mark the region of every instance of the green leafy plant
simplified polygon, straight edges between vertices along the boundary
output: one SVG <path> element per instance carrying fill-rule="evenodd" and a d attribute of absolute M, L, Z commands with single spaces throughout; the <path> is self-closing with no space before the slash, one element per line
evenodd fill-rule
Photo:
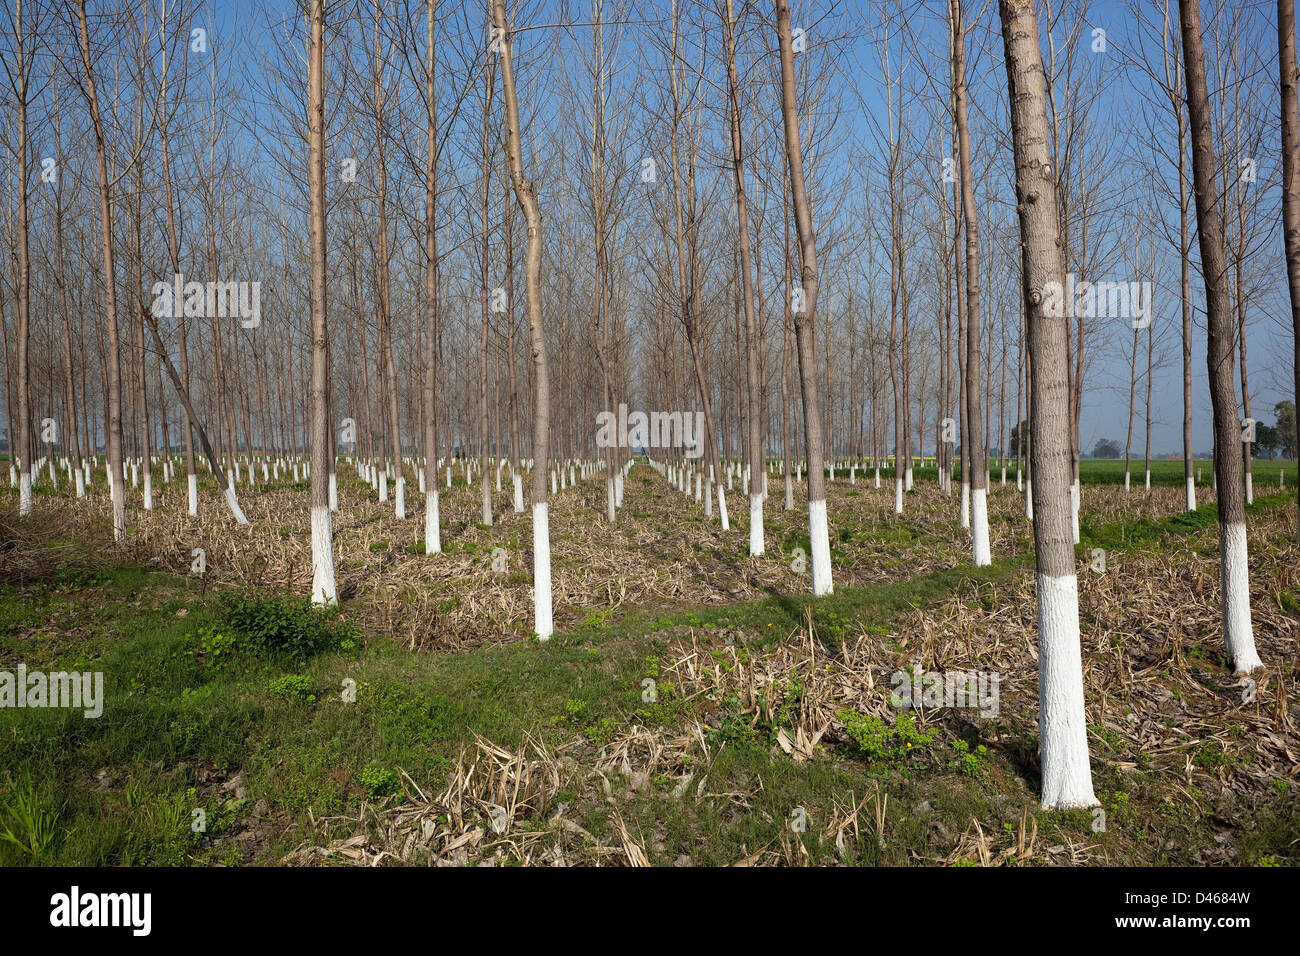
<path fill-rule="evenodd" d="M 396 793 L 400 788 L 400 777 L 395 770 L 373 767 L 368 767 L 359 774 L 358 781 L 363 790 L 373 799 L 378 799 Z"/>
<path fill-rule="evenodd" d="M 934 732 L 924 732 L 916 726 L 914 718 L 907 714 L 900 714 L 892 727 L 880 718 L 845 709 L 838 712 L 837 717 L 844 726 L 845 732 L 856 746 L 858 755 L 864 757 L 871 762 L 907 759 L 911 754 L 924 751 L 934 740 Z"/>
<path fill-rule="evenodd" d="M 256 654 L 302 661 L 327 650 L 339 649 L 345 640 L 356 640 L 357 634 L 355 627 L 332 616 L 330 612 L 314 607 L 307 599 L 284 596 L 256 597 L 232 592 L 223 598 L 227 625 L 238 635 L 241 644 Z"/>
<path fill-rule="evenodd" d="M 307 704 L 314 703 L 317 699 L 311 678 L 305 675 L 295 674 L 289 674 L 273 679 L 268 686 L 268 691 L 274 696 L 291 698 Z"/>
<path fill-rule="evenodd" d="M 211 623 L 205 623 L 198 629 L 199 648 L 196 654 L 206 666 L 216 669 L 222 669 L 227 667 L 232 656 L 239 648 L 240 642 L 237 636 L 228 630 Z"/>
<path fill-rule="evenodd" d="M 59 810 L 45 801 L 35 791 L 29 782 L 15 787 L 0 805 L 0 840 L 15 847 L 24 855 L 36 859 L 52 844 L 58 833 Z"/>
<path fill-rule="evenodd" d="M 958 739 L 953 742 L 953 747 L 957 755 L 955 759 L 949 763 L 950 767 L 956 769 L 963 775 L 977 780 L 987 781 L 989 772 L 987 762 L 988 749 L 985 745 L 979 744 L 973 749 L 963 740 Z"/>

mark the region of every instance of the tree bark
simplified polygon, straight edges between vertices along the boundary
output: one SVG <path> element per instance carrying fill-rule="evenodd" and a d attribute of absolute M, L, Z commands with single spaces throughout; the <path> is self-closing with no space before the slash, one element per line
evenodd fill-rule
<path fill-rule="evenodd" d="M 813 587 L 814 596 L 833 593 L 823 465 L 822 432 L 818 399 L 817 367 L 814 342 L 819 278 L 813 226 L 804 177 L 802 149 L 798 121 L 789 5 L 788 0 L 776 0 L 776 22 L 780 54 L 782 110 L 787 160 L 797 231 L 801 250 L 803 309 L 794 311 L 794 324 L 803 404 L 805 444 L 808 472 L 808 501 Z"/>
<path fill-rule="evenodd" d="M 1214 460 L 1221 552 L 1221 603 L 1226 645 L 1237 672 L 1246 674 L 1263 665 L 1256 652 L 1251 620 L 1247 541 L 1239 443 L 1242 439 L 1234 392 L 1233 346 L 1234 326 L 1228 288 L 1224 230 L 1215 175 L 1211 108 L 1207 88 L 1199 0 L 1179 0 L 1179 5 L 1193 161 L 1193 179 L 1207 318 L 1207 361 L 1215 434 Z"/>
<path fill-rule="evenodd" d="M 1043 808 L 1060 809 L 1095 805 L 1088 750 L 1078 614 L 1078 596 L 1071 526 L 1071 459 L 1067 373 L 1067 328 L 1061 320 L 1044 314 L 1044 291 L 1053 283 L 1059 295 L 1064 279 L 1045 97 L 1046 85 L 1033 0 L 1000 0 L 999 8 L 1006 59 L 1022 252 L 1022 270 L 1031 361 L 1031 466 L 1038 599 L 1040 728 Z"/>
<path fill-rule="evenodd" d="M 311 471 L 310 480 L 313 576 L 312 600 L 317 606 L 337 605 L 332 544 L 332 515 L 329 507 L 328 486 L 329 463 L 334 451 L 328 404 L 327 250 L 325 155 L 325 0 L 311 0 L 309 20 L 307 117 L 311 269 L 310 299 L 312 331 L 311 402 Z"/>
<path fill-rule="evenodd" d="M 549 445 L 550 393 L 543 319 L 541 275 L 542 253 L 542 219 L 533 184 L 524 177 L 519 113 L 504 0 L 492 0 L 492 15 L 498 42 L 506 113 L 507 152 L 515 197 L 527 222 L 528 242 L 525 270 L 530 337 L 534 366 L 534 405 L 531 494 L 533 516 L 535 633 L 540 640 L 548 640 L 553 632 L 547 484 Z"/>
<path fill-rule="evenodd" d="M 1293 333 L 1295 390 L 1296 405 L 1300 409 L 1300 114 L 1300 98 L 1297 93 L 1298 75 L 1295 30 L 1294 0 L 1278 0 L 1278 16 L 1282 167 L 1282 209 L 1288 286 L 1291 305 Z M 1297 540 L 1300 541 L 1300 480 L 1297 480 Z"/>

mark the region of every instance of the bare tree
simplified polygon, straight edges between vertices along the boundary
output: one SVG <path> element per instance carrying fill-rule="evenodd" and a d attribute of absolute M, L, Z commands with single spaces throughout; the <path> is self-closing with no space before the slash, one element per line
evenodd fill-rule
<path fill-rule="evenodd" d="M 1046 83 L 1033 0 L 1000 0 L 999 7 L 1009 88 L 1016 188 L 1022 245 L 1023 282 L 1031 361 L 1031 464 L 1038 602 L 1040 741 L 1042 765 L 1042 806 L 1054 809 L 1091 806 L 1097 803 L 1092 788 L 1082 674 L 1077 587 L 1071 529 L 1071 458 L 1067 377 L 1067 329 L 1058 318 L 1045 314 L 1044 304 L 1053 287 L 1059 296 L 1064 280 L 1046 105 Z"/>
<path fill-rule="evenodd" d="M 426 0 L 426 38 L 425 95 L 427 138 L 424 192 L 425 209 L 424 224 L 425 283 L 424 308 L 425 329 L 422 404 L 424 418 L 423 463 L 425 482 L 425 554 L 441 553 L 439 499 L 437 405 L 439 324 L 438 319 L 439 290 L 438 277 L 437 210 L 438 131 L 435 81 L 435 28 L 437 0 Z"/>
<path fill-rule="evenodd" d="M 1227 648 L 1237 672 L 1248 673 L 1263 665 L 1255 650 L 1250 604 L 1247 540 L 1239 443 L 1242 437 L 1234 393 L 1234 325 L 1228 288 L 1224 228 L 1216 180 L 1211 109 L 1208 95 L 1199 0 L 1178 0 L 1184 58 L 1198 232 L 1207 314 L 1207 360 L 1215 434 L 1214 461 L 1220 535 L 1221 607 Z"/>
<path fill-rule="evenodd" d="M 971 472 L 971 524 L 973 563 L 977 566 L 991 564 L 987 503 L 987 469 L 984 439 L 974 433 L 980 428 L 982 366 L 980 334 L 979 230 L 971 165 L 971 150 L 968 124 L 965 49 L 966 28 L 964 24 L 961 0 L 949 0 L 952 35 L 952 88 L 957 140 L 966 259 L 965 278 L 967 325 L 963 375 L 968 421 L 973 433 L 962 435 L 963 446 L 968 446 Z"/>
<path fill-rule="evenodd" d="M 328 479 L 334 446 L 329 418 L 329 335 L 327 319 L 327 241 L 325 162 L 325 58 L 326 0 L 309 0 L 308 77 L 307 109 L 311 263 L 311 333 L 312 353 L 311 376 L 311 513 L 313 577 L 312 600 L 317 605 L 330 606 L 337 603 L 332 545 L 332 517 L 329 505 Z"/>
<path fill-rule="evenodd" d="M 760 416 L 760 391 L 758 357 L 758 333 L 755 315 L 754 270 L 751 254 L 748 205 L 745 177 L 745 154 L 741 128 L 738 74 L 736 60 L 736 19 L 733 0 L 726 0 L 725 24 L 731 147 L 737 218 L 737 240 L 739 252 L 745 331 L 746 409 L 748 422 L 749 510 L 750 520 L 749 555 L 756 556 L 764 554 L 763 489 L 764 457 Z"/>
<path fill-rule="evenodd" d="M 506 116 L 506 142 L 513 189 L 527 225 L 528 245 L 525 272 L 531 347 L 534 365 L 534 385 L 531 499 L 533 517 L 534 631 L 540 640 L 549 639 L 553 632 L 547 482 L 549 443 L 550 395 L 541 293 L 542 219 L 533 183 L 524 177 L 519 113 L 513 68 L 511 45 L 504 0 L 493 0 L 494 41 L 499 52 Z"/>
<path fill-rule="evenodd" d="M 808 470 L 808 500 L 812 571 L 813 595 L 831 594 L 833 590 L 830 556 L 820 414 L 815 347 L 816 312 L 819 278 L 812 217 L 806 191 L 796 98 L 789 0 L 776 0 L 776 20 L 781 69 L 782 113 L 792 201 L 801 254 L 801 308 L 794 309 L 794 322 L 803 407 L 805 448 Z"/>
<path fill-rule="evenodd" d="M 1300 75 L 1297 65 L 1294 0 L 1278 0 L 1278 19 L 1282 170 L 1282 209 L 1288 286 L 1292 316 L 1296 405 L 1300 408 L 1300 114 L 1300 99 L 1297 92 Z M 1297 481 L 1297 535 L 1300 540 L 1300 481 Z"/>
<path fill-rule="evenodd" d="M 77 0 L 76 10 L 83 85 L 82 91 L 87 103 L 95 136 L 100 205 L 101 239 L 105 286 L 105 307 L 108 341 L 107 371 L 108 377 L 108 411 L 106 425 L 106 437 L 114 539 L 120 541 L 125 537 L 126 529 L 122 434 L 122 401 L 118 322 L 113 244 L 114 228 L 112 185 L 108 172 L 107 149 L 107 134 L 100 110 L 87 19 L 86 0 Z"/>

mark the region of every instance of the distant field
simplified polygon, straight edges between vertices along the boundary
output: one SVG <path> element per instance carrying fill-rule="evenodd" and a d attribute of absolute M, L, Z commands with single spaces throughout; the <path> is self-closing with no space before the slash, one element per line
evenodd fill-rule
<path fill-rule="evenodd" d="M 1123 483 L 1124 470 L 1123 459 L 1083 459 L 1080 466 L 1081 480 L 1087 484 Z M 1297 476 L 1297 461 L 1279 460 L 1255 460 L 1252 464 L 1252 472 L 1256 486 L 1277 486 L 1280 472 L 1285 472 L 1287 487 L 1293 487 Z M 1181 459 L 1158 459 L 1152 461 L 1152 483 L 1162 485 L 1181 485 L 1183 480 L 1183 464 Z M 914 469 L 914 477 L 919 480 L 936 477 L 934 458 L 928 458 Z M 1208 459 L 1196 459 L 1195 465 L 1201 472 L 1200 484 L 1210 484 L 1212 480 L 1212 462 Z M 1144 465 L 1142 458 L 1134 458 L 1131 464 L 1132 480 L 1141 485 Z M 1000 470 L 999 459 L 990 457 L 988 470 L 996 483 Z M 1015 460 L 1008 458 L 1008 479 L 1014 478 Z M 0 466 L 8 464 L 8 454 L 0 451 Z M 954 468 L 954 475 L 959 474 L 959 468 Z"/>
<path fill-rule="evenodd" d="M 1123 459 L 1084 459 L 1080 466 L 1081 481 L 1089 484 L 1123 483 L 1124 465 Z M 1285 471 L 1287 487 L 1294 487 L 1297 473 L 1297 462 L 1293 460 L 1257 460 L 1252 463 L 1253 481 L 1257 487 L 1265 485 L 1276 486 L 1279 480 L 1279 473 Z M 1152 484 L 1181 485 L 1183 481 L 1183 463 L 1181 459 L 1162 459 L 1151 461 Z M 1194 466 L 1201 471 L 1201 484 L 1212 483 L 1212 462 L 1208 459 L 1197 459 Z M 1141 485 L 1143 476 L 1144 462 L 1140 457 L 1131 462 L 1132 481 Z"/>

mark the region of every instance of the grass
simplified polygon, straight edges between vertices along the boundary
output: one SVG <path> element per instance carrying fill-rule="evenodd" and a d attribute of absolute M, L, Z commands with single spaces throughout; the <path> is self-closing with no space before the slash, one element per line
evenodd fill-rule
<path fill-rule="evenodd" d="M 773 591 L 750 600 L 588 609 L 548 643 L 521 640 L 418 654 L 345 611 L 322 616 L 276 594 L 201 588 L 191 579 L 99 559 L 72 542 L 46 548 L 52 573 L 36 580 L 0 582 L 0 668 L 89 669 L 105 673 L 104 717 L 52 710 L 0 710 L 0 865 L 150 865 L 275 863 L 300 844 L 319 840 L 319 822 L 399 801 L 404 774 L 425 790 L 438 791 L 479 737 L 513 748 L 530 735 L 557 747 L 578 737 L 586 761 L 634 726 L 679 734 L 708 710 L 707 751 L 685 796 L 674 793 L 675 777 L 609 781 L 618 811 L 575 786 L 560 795 L 579 824 L 598 840 L 617 845 L 623 828 L 655 863 L 729 864 L 761 852 L 778 852 L 793 862 L 876 864 L 939 862 L 969 853 L 973 819 L 1011 848 L 1036 825 L 1040 842 L 1103 847 L 1113 862 L 1195 862 L 1188 848 L 1213 840 L 1215 830 L 1192 791 L 1150 771 L 1115 769 L 1133 756 L 1105 725 L 1094 729 L 1094 773 L 1111 828 L 1098 835 L 1088 814 L 1047 814 L 1037 808 L 1029 759 L 1037 742 L 1009 724 L 994 728 L 997 744 L 954 724 L 923 733 L 861 714 L 842 719 L 854 746 L 821 743 L 812 758 L 800 763 L 772 750 L 779 731 L 794 729 L 797 691 L 768 720 L 748 721 L 731 701 L 684 697 L 665 668 L 668 646 L 698 639 L 720 670 L 814 638 L 828 649 L 865 634 L 897 652 L 896 623 L 919 608 L 933 608 L 957 596 L 992 613 L 1033 565 L 1023 551 L 986 568 L 940 565 L 873 584 L 843 586 L 824 599 Z M 1085 509 L 1080 550 L 1165 550 L 1184 540 L 1213 543 L 1213 505 L 1188 515 L 1097 521 Z M 1282 788 L 1234 838 L 1242 861 L 1293 860 L 1297 823 L 1291 795 Z M 850 523 L 847 541 L 886 551 L 925 544 L 926 526 L 918 521 Z M 1189 754 L 1198 774 L 1231 773 L 1235 749 L 1198 744 Z M 1253 511 L 1261 519 L 1283 512 L 1293 499 L 1261 492 Z M 859 824 L 845 843 L 826 831 L 854 808 Z M 1084 461 L 1085 480 L 1101 480 L 1109 463 Z M 1176 825 L 1186 846 L 1166 847 L 1160 833 Z M 734 637 L 744 645 L 734 658 L 721 652 Z M 658 681 L 658 698 L 644 697 L 645 679 Z M 695 786 L 716 797 L 695 799 Z"/>
<path fill-rule="evenodd" d="M 1288 488 L 1295 489 L 1297 474 L 1297 462 L 1293 460 L 1256 460 L 1252 461 L 1251 474 L 1255 487 L 1262 490 L 1262 486 L 1277 487 L 1280 472 L 1285 472 Z M 1081 459 L 1080 464 L 1080 482 L 1088 484 L 1123 484 L 1124 459 Z M 1179 459 L 1156 459 L 1151 461 L 1151 480 L 1153 485 L 1169 485 L 1182 486 L 1185 481 L 1183 460 Z M 1213 481 L 1213 462 L 1208 459 L 1196 459 L 1193 464 L 1194 473 L 1200 470 L 1203 485 Z M 1137 487 L 1142 487 L 1144 475 L 1144 460 L 1138 456 L 1130 461 L 1131 483 Z"/>

